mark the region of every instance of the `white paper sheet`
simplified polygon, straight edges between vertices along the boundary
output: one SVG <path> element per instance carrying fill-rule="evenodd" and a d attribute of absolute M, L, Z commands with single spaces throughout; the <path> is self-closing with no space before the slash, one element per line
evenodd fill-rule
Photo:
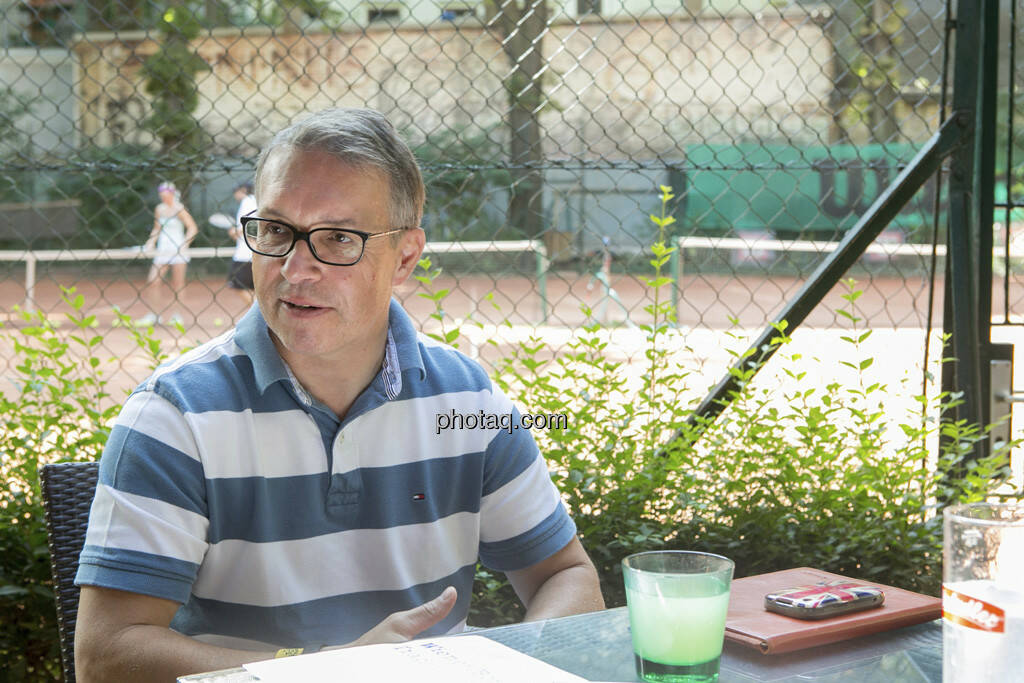
<path fill-rule="evenodd" d="M 419 683 L 538 683 L 577 683 L 586 680 L 481 636 L 462 636 L 427 640 L 415 640 L 404 643 L 373 645 L 335 650 L 307 655 L 269 660 L 244 665 L 245 669 L 264 683 L 378 683 L 382 681 L 407 681 Z"/>

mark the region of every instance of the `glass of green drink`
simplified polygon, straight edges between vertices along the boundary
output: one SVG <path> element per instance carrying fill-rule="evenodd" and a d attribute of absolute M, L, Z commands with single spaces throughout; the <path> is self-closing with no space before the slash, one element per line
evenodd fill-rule
<path fill-rule="evenodd" d="M 713 683 L 719 679 L 719 664 L 723 645 L 730 586 L 734 568 L 734 562 L 722 556 L 706 553 L 682 551 L 654 551 L 630 555 L 622 561 L 625 586 L 637 672 L 642 680 L 659 683 Z"/>

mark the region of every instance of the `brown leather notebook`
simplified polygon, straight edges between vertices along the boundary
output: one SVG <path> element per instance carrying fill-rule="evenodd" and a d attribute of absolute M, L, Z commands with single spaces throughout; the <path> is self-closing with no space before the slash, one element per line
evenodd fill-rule
<path fill-rule="evenodd" d="M 760 650 L 764 654 L 784 653 L 929 621 L 941 617 L 941 599 L 885 585 L 838 575 L 805 567 L 736 579 L 732 582 L 725 639 Z M 859 612 L 814 621 L 797 619 L 764 610 L 764 595 L 770 592 L 786 588 L 834 580 L 852 580 L 883 589 L 885 596 L 884 606 Z"/>

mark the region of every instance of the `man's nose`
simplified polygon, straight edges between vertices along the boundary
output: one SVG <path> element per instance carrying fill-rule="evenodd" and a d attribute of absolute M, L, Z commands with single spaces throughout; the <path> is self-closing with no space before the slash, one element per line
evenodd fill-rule
<path fill-rule="evenodd" d="M 298 239 L 291 252 L 284 257 L 285 261 L 281 270 L 282 274 L 288 281 L 293 282 L 318 278 L 321 270 L 322 264 L 315 258 L 307 241 Z"/>

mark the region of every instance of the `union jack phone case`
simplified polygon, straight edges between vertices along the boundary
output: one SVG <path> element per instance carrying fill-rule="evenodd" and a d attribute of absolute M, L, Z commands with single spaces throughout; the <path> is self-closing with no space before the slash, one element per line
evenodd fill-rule
<path fill-rule="evenodd" d="M 765 609 L 774 612 L 788 616 L 803 619 L 821 619 L 857 611 L 879 607 L 884 603 L 884 594 L 881 589 L 860 583 L 843 580 L 794 587 L 768 593 L 765 597 Z"/>

